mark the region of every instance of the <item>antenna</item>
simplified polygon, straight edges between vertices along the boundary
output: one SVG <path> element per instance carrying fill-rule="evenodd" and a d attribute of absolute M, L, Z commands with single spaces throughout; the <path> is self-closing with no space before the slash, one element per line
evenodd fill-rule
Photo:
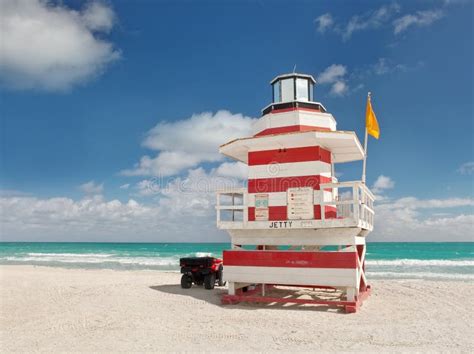
<path fill-rule="evenodd" d="M 297 72 L 296 71 L 296 66 L 298 65 L 295 64 L 293 69 L 293 73 Z"/>

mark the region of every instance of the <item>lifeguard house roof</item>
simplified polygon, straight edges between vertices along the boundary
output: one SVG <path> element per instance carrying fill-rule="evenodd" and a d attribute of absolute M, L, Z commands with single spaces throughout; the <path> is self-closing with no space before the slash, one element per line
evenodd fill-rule
<path fill-rule="evenodd" d="M 270 83 L 272 85 L 277 81 L 288 78 L 296 77 L 297 78 L 308 79 L 314 84 L 316 84 L 316 81 L 312 75 L 303 74 L 295 73 L 291 73 L 287 74 L 284 74 L 276 76 Z"/>
<path fill-rule="evenodd" d="M 332 153 L 334 163 L 341 163 L 362 160 L 364 156 L 364 150 L 355 133 L 346 131 L 310 131 L 306 132 L 295 132 L 284 134 L 278 134 L 236 139 L 220 146 L 219 151 L 224 155 L 247 164 L 249 151 L 272 149 L 279 146 L 283 148 L 287 148 L 317 145 L 325 148 Z"/>

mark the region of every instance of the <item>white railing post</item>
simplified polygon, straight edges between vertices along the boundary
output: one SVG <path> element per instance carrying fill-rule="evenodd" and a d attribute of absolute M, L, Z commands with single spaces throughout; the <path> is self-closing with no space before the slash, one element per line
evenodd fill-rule
<path fill-rule="evenodd" d="M 233 192 L 231 196 L 232 200 L 232 206 L 235 206 L 235 195 Z M 232 221 L 235 221 L 235 211 L 236 210 L 232 209 Z"/>
<path fill-rule="evenodd" d="M 359 191 L 358 184 L 356 183 L 354 183 L 352 188 L 353 198 L 353 217 L 354 219 L 358 224 L 359 220 L 360 213 L 359 206 Z"/>

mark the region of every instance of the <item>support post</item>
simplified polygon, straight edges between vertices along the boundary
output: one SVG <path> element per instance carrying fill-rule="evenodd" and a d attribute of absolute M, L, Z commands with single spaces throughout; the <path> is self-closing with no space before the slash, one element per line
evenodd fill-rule
<path fill-rule="evenodd" d="M 368 135 L 368 131 L 366 127 L 365 129 L 364 148 L 364 155 L 363 164 L 362 179 L 362 183 L 366 184 L 366 172 L 367 154 L 367 147 Z"/>

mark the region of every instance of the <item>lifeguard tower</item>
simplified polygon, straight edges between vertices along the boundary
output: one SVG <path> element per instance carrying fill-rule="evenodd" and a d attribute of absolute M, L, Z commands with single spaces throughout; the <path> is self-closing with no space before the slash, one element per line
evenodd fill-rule
<path fill-rule="evenodd" d="M 338 182 L 335 173 L 335 164 L 363 160 L 364 150 L 355 133 L 336 129 L 336 120 L 321 103 L 314 101 L 313 88 L 317 81 L 310 75 L 293 73 L 279 76 L 271 81 L 273 102 L 262 110 L 262 115 L 254 125 L 253 136 L 237 139 L 220 146 L 220 153 L 248 165 L 248 188 L 221 191 L 217 193 L 217 226 L 228 231 L 231 237 L 232 250 L 224 251 L 224 277 L 228 284 L 228 293 L 222 297 L 223 303 L 236 303 L 242 301 L 276 303 L 304 303 L 343 306 L 347 312 L 355 312 L 370 291 L 365 274 L 366 235 L 373 229 L 374 215 L 373 204 L 374 196 L 362 181 Z M 340 296 L 302 298 L 290 295 L 282 297 L 271 295 L 277 287 L 288 291 L 298 287 L 328 289 L 331 294 L 338 292 Z"/>

